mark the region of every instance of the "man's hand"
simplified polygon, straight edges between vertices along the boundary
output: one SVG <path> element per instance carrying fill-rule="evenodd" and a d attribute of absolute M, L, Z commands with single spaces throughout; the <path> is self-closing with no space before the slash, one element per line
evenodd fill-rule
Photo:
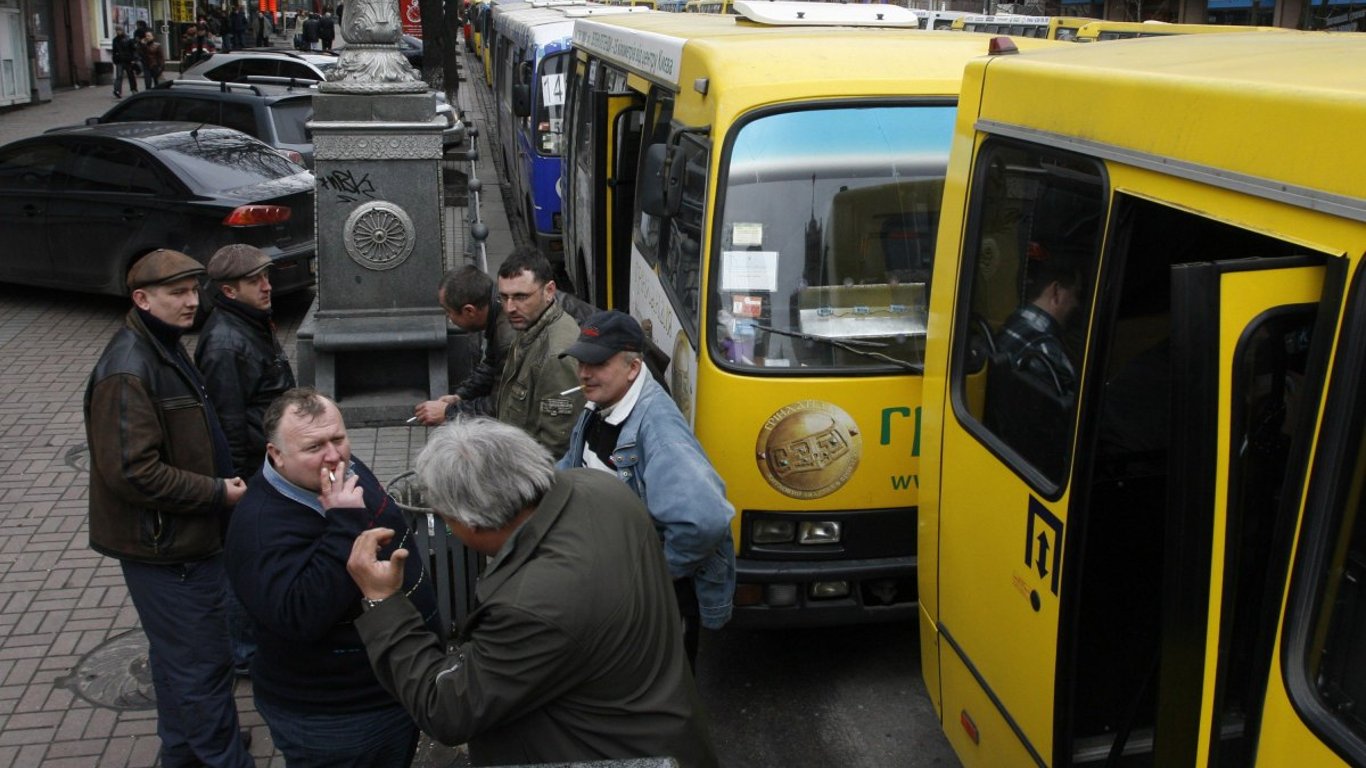
<path fill-rule="evenodd" d="M 358 484 L 358 475 L 346 473 L 346 463 L 341 463 L 332 468 L 325 464 L 320 468 L 320 493 L 318 497 L 324 509 L 355 508 L 365 508 L 363 491 Z M 334 475 L 338 476 L 336 480 L 331 479 Z"/>
<path fill-rule="evenodd" d="M 377 556 L 380 549 L 392 539 L 395 532 L 387 528 L 374 528 L 361 533 L 354 542 L 352 552 L 347 563 L 347 569 L 364 597 L 374 600 L 382 600 L 399 592 L 403 584 L 404 566 L 409 551 L 403 548 L 395 550 L 388 561 L 380 561 Z"/>
<path fill-rule="evenodd" d="M 424 402 L 415 407 L 414 414 L 418 421 L 426 426 L 437 426 L 444 423 L 448 405 L 459 401 L 459 397 L 455 395 L 448 395 L 436 400 Z"/>
<path fill-rule="evenodd" d="M 225 488 L 225 498 L 226 504 L 230 507 L 235 506 L 245 493 L 246 489 L 246 484 L 240 477 L 224 478 Z"/>

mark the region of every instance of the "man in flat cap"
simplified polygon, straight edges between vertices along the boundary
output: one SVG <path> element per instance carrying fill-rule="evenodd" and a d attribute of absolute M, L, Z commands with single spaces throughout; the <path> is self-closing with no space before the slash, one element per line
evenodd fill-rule
<path fill-rule="evenodd" d="M 695 664 L 699 625 L 718 630 L 730 619 L 735 582 L 735 558 L 730 523 L 735 510 L 726 497 L 725 486 L 672 399 L 645 369 L 643 358 L 648 346 L 642 329 L 632 316 L 613 310 L 598 312 L 583 322 L 579 339 L 559 355 L 577 360 L 577 376 L 587 403 L 572 429 L 568 448 L 556 468 L 592 468 L 615 474 L 643 501 L 663 541 L 664 554 L 683 621 L 685 648 L 690 664 Z"/>
<path fill-rule="evenodd" d="M 267 439 L 261 423 L 266 409 L 274 399 L 297 384 L 289 361 L 277 339 L 272 318 L 272 288 L 269 277 L 270 258 L 257 247 L 235 243 L 219 249 L 208 262 L 207 275 L 214 282 L 211 291 L 213 311 L 200 334 L 194 360 L 203 374 L 208 394 L 218 414 L 231 450 L 235 474 L 247 479 L 260 470 L 265 457 Z"/>
<path fill-rule="evenodd" d="M 90 378 L 83 403 L 90 458 L 89 531 L 91 548 L 120 561 L 127 587 L 149 642 L 149 661 L 157 702 L 161 765 L 247 768 L 254 764 L 239 733 L 224 612 L 226 582 L 222 560 L 223 534 L 230 511 L 245 492 L 245 483 L 234 474 L 229 446 L 197 370 L 179 340 L 195 321 L 203 265 L 184 253 L 160 248 L 137 260 L 126 277 L 134 306 L 105 349 Z"/>

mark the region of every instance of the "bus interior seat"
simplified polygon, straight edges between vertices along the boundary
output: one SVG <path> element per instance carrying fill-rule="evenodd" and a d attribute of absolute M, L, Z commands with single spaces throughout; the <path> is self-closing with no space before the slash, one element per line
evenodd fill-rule
<path fill-rule="evenodd" d="M 996 352 L 989 357 L 986 386 L 984 416 L 984 425 L 1050 479 L 1060 482 L 1068 452 L 1073 396 L 1063 391 L 1056 378 L 1049 382 L 1023 366 L 1017 367 L 1005 353 Z M 1041 355 L 1037 358 L 1049 365 Z"/>

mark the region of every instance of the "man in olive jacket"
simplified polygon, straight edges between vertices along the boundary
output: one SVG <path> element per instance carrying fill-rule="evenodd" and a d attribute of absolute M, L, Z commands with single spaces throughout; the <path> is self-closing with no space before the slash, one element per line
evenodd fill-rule
<path fill-rule="evenodd" d="M 640 501 L 624 484 L 606 473 L 584 469 L 554 472 L 549 454 L 521 430 L 487 419 L 461 418 L 434 431 L 415 465 L 429 502 L 466 546 L 490 558 L 476 591 L 477 606 L 464 625 L 453 654 L 423 625 L 422 616 L 400 589 L 407 551 L 400 548 L 381 561 L 376 554 L 395 536 L 390 529 L 370 529 L 357 538 L 347 566 L 362 593 L 365 612 L 354 621 L 381 685 L 405 706 L 423 731 L 446 744 L 467 743 L 473 765 L 533 764 L 669 756 L 686 768 L 716 766 L 716 758 L 685 656 L 672 586 L 651 520 Z"/>
<path fill-rule="evenodd" d="M 149 659 L 156 696 L 161 765 L 245 768 L 255 765 L 239 735 L 224 609 L 223 533 L 229 512 L 245 492 L 245 483 L 233 474 L 230 450 L 197 371 L 179 340 L 195 321 L 202 264 L 182 253 L 161 248 L 137 260 L 126 281 L 135 305 L 104 351 L 88 383 L 83 407 L 90 454 L 89 532 L 91 548 L 120 561 L 127 587 L 150 645 Z"/>
<path fill-rule="evenodd" d="M 505 259 L 498 272 L 498 296 L 510 325 L 518 332 L 504 364 L 498 393 L 497 416 L 500 421 L 522 428 L 555 456 L 563 455 L 567 447 L 571 430 L 584 401 L 577 378 L 576 365 L 572 360 L 560 359 L 559 355 L 577 340 L 580 328 L 556 300 L 556 287 L 548 260 L 534 247 L 524 246 L 516 249 Z"/>

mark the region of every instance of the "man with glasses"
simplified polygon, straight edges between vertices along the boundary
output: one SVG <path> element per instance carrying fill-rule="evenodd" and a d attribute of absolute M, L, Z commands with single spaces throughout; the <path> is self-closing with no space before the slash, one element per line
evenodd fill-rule
<path fill-rule="evenodd" d="M 516 249 L 505 259 L 498 272 L 497 287 L 499 301 L 509 323 L 517 333 L 504 365 L 498 393 L 497 415 L 500 421 L 523 429 L 555 456 L 563 455 L 568 445 L 571 430 L 584 401 L 578 385 L 575 361 L 559 357 L 579 336 L 579 326 L 555 300 L 556 288 L 549 260 L 534 247 L 524 246 Z"/>

